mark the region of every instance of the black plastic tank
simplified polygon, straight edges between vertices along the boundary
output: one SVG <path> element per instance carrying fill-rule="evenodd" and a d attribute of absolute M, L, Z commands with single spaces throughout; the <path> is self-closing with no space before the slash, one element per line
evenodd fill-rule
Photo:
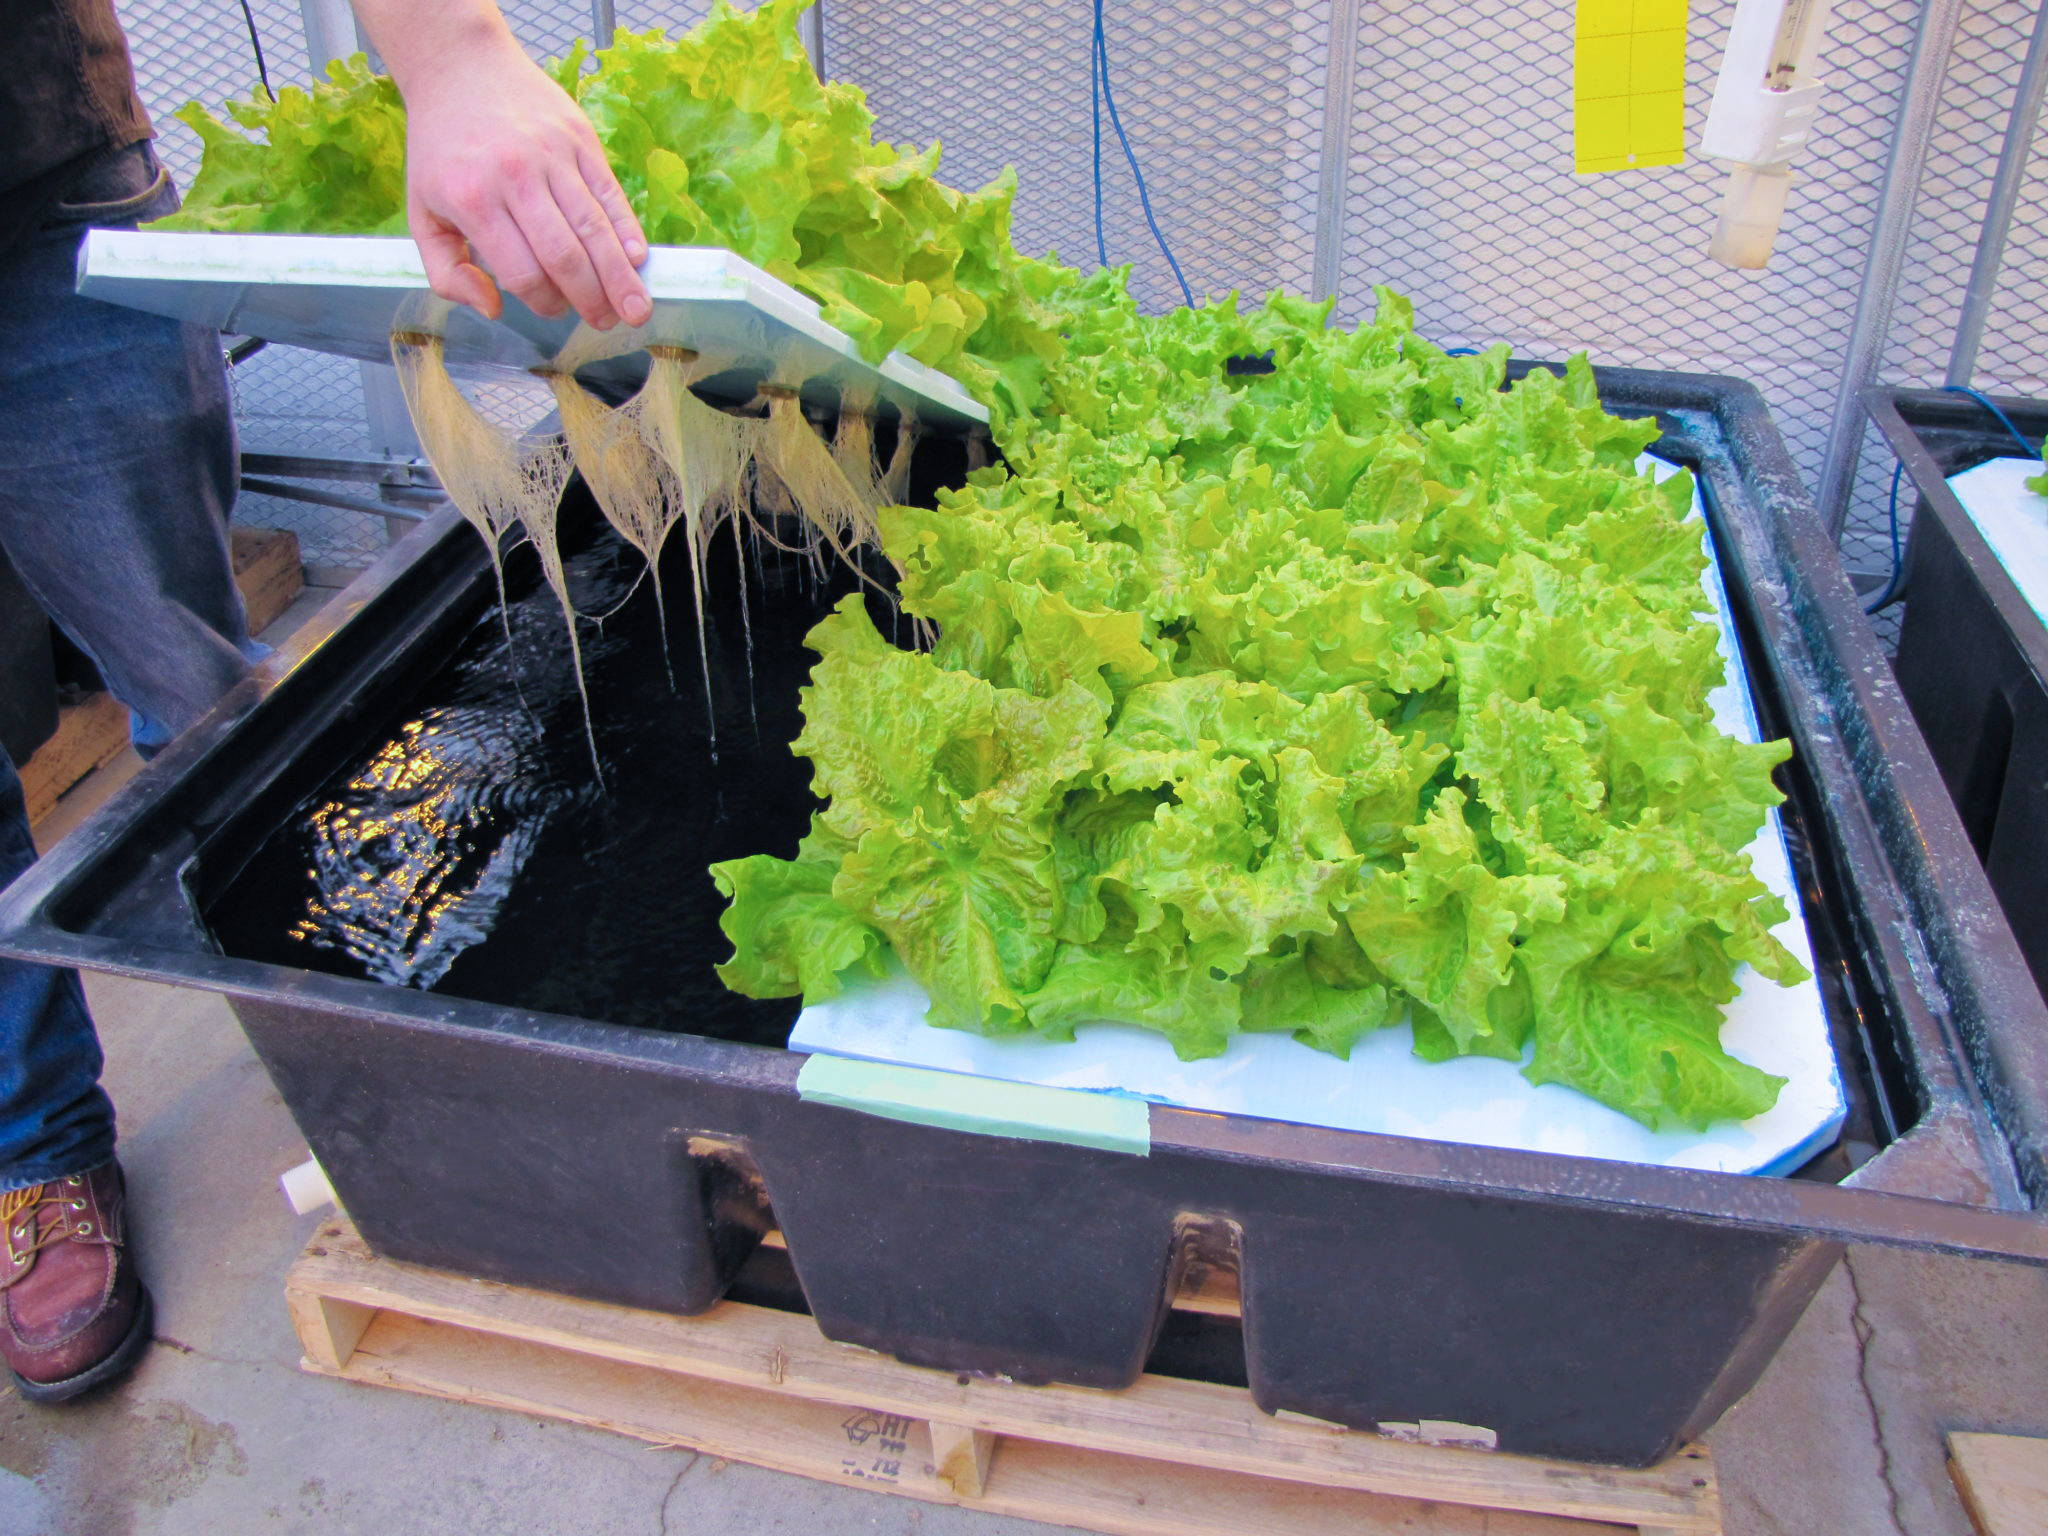
<path fill-rule="evenodd" d="M 395 1258 L 637 1306 L 693 1313 L 757 1274 L 762 1233 L 780 1228 L 803 1300 L 826 1334 L 944 1369 L 1117 1388 L 1154 1362 L 1178 1272 L 1193 1258 L 1236 1265 L 1244 1298 L 1240 1370 L 1260 1404 L 1360 1427 L 1433 1419 L 1491 1428 L 1505 1451 L 1645 1465 L 1704 1429 L 1754 1382 L 1847 1243 L 1867 1241 L 2048 1263 L 2048 1236 L 2034 1204 L 2048 1195 L 2048 1012 L 1760 397 L 1745 383 L 1616 369 L 1599 377 L 1611 409 L 1660 417 L 1660 453 L 1698 471 L 1766 732 L 1794 737 L 1786 824 L 1852 1113 L 1842 1141 L 1791 1179 L 1725 1175 L 1306 1127 L 1149 1105 L 1138 1144 L 1116 1147 L 916 1125 L 801 1096 L 802 1058 L 773 1041 L 776 1020 L 712 1001 L 700 951 L 678 938 L 672 1007 L 635 1021 L 602 1016 L 600 983 L 550 990 L 516 979 L 519 956 L 420 988 L 250 950 L 218 922 L 279 828 L 348 773 L 494 617 L 494 581 L 473 532 L 448 515 L 417 530 L 303 635 L 0 899 L 0 949 L 225 993 L 354 1221 L 375 1250 Z M 782 791 L 759 798 L 751 848 L 796 835 L 808 807 Z M 641 943 L 642 935 L 577 915 L 561 973 L 595 977 L 579 946 Z M 767 738 L 790 716 L 762 674 L 748 709 Z M 678 628 L 679 698 L 695 678 L 694 633 Z M 678 775 L 677 803 L 718 790 Z"/>
<path fill-rule="evenodd" d="M 1986 407 L 1967 396 L 1945 391 L 1871 389 L 1865 403 L 1906 470 L 1915 493 L 1907 534 L 1900 638 L 1893 669 L 2038 984 L 2048 991 L 2048 628 L 2028 603 L 1948 484 L 1948 478 L 1994 458 L 2017 458 L 2021 446 Z M 2048 403 L 2004 397 L 1998 402 L 2021 433 L 2048 435 Z"/>

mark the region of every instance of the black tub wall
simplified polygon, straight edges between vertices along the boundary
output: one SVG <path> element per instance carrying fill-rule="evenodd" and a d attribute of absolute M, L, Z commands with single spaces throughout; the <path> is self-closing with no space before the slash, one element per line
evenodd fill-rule
<path fill-rule="evenodd" d="M 1178 1236 L 1192 1225 L 1237 1235 L 1247 1372 L 1256 1402 L 1356 1427 L 1436 1418 L 1491 1428 L 1506 1451 L 1646 1466 L 1699 1432 L 1753 1382 L 1839 1255 L 1840 1245 L 1657 1216 L 1407 1188 L 1355 1170 L 1253 1161 L 1167 1142 L 1148 1157 L 911 1125 L 799 1100 L 793 1056 L 685 1037 L 648 1037 L 636 1054 L 579 1049 L 509 1014 L 502 1029 L 460 1031 L 237 998 L 237 1014 L 351 1216 L 375 1251 L 393 1258 L 653 1309 L 693 1314 L 714 1305 L 767 1225 L 780 1225 L 808 1304 L 826 1336 L 943 1369 L 1116 1389 L 1136 1380 L 1168 1314 Z"/>
<path fill-rule="evenodd" d="M 1357 1427 L 1432 1418 L 1493 1429 L 1503 1450 L 1647 1466 L 1698 1434 L 1754 1383 L 1842 1251 L 1841 1245 L 1610 1212 L 1570 1211 L 1508 1200 L 1462 1199 L 1368 1182 L 1324 1179 L 1304 1190 L 1284 1189 L 1254 1174 L 1241 1208 L 1247 1363 L 1254 1397 L 1268 1411 L 1285 1409 Z"/>
<path fill-rule="evenodd" d="M 765 1206 L 733 1200 L 722 1158 L 692 1156 L 691 1130 L 744 1119 L 737 1106 L 751 1089 L 744 1065 L 722 1084 L 655 1059 L 594 1055 L 510 1031 L 445 1032 L 236 997 L 235 1013 L 351 1218 L 374 1250 L 393 1258 L 625 1305 L 689 1314 L 712 1307 L 765 1224 Z M 718 1055 L 716 1042 L 694 1041 L 701 1055 Z"/>
<path fill-rule="evenodd" d="M 782 1225 L 810 1304 L 829 1332 L 938 1364 L 1065 1380 L 1124 1381 L 1147 1356 L 1191 1224 L 1238 1253 L 1246 1291 L 1246 1367 L 1262 1403 L 1353 1423 L 1443 1418 L 1493 1428 L 1506 1449 L 1635 1462 L 1698 1432 L 1754 1379 L 1849 1239 L 2048 1262 L 2048 1231 L 2020 1186 L 2048 1202 L 2048 1014 L 1759 397 L 1731 381 L 1619 371 L 1600 375 L 1610 405 L 1664 417 L 1667 450 L 1698 465 L 1761 702 L 1797 742 L 1821 898 L 1837 906 L 1853 972 L 1836 998 L 1868 1067 L 1884 1150 L 1842 1182 L 1755 1179 L 1345 1133 L 1153 1107 L 1148 1159 L 905 1126 L 800 1102 L 790 1053 L 570 1019 L 238 959 L 213 947 L 184 911 L 208 870 L 226 871 L 359 741 L 368 718 L 414 685 L 490 592 L 490 574 L 471 533 L 450 513 L 399 545 L 336 612 L 250 680 L 0 899 L 0 942 L 11 955 L 224 991 L 370 1245 L 391 1257 L 675 1313 L 712 1305 L 770 1220 Z"/>
<path fill-rule="evenodd" d="M 798 1103 L 782 1111 L 764 1102 L 753 1148 L 809 1306 L 827 1337 L 880 1349 L 916 1364 L 1001 1375 L 1034 1384 L 1058 1381 L 1105 1389 L 1135 1382 L 1167 1315 L 1176 1210 L 1186 1197 L 1151 1159 L 1060 1144 L 983 1136 L 897 1122 L 848 1110 Z"/>

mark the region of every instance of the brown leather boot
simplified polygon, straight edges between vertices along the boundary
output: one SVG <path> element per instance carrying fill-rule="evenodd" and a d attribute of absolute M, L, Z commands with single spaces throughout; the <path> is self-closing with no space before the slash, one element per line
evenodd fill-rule
<path fill-rule="evenodd" d="M 23 1399 L 47 1404 L 72 1398 L 126 1375 L 151 1339 L 151 1302 L 125 1246 L 125 1185 L 118 1165 L 110 1161 L 96 1170 L 0 1195 L 0 1352 Z"/>

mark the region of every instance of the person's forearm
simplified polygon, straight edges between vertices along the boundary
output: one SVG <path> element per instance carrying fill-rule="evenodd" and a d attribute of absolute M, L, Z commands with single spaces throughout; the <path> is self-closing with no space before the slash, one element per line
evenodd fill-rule
<path fill-rule="evenodd" d="M 464 62 L 482 53 L 519 48 L 495 0 L 351 0 L 358 19 L 403 96 L 410 100 L 417 91 L 460 71 Z"/>

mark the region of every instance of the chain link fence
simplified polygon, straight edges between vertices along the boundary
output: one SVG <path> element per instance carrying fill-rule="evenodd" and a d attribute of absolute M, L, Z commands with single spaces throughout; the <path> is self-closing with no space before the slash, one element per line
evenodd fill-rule
<path fill-rule="evenodd" d="M 1764 272 L 1732 272 L 1706 256 L 1727 172 L 1697 157 L 1678 167 L 1579 177 L 1571 171 L 1572 4 L 1543 0 L 1476 16 L 1449 0 L 1375 10 L 1362 30 L 1341 314 L 1354 319 L 1370 306 L 1369 283 L 1384 282 L 1414 298 L 1421 327 L 1449 344 L 1480 347 L 1504 340 L 1522 357 L 1555 358 L 1584 349 L 1598 362 L 1732 374 L 1754 381 L 1770 401 L 1792 453 L 1810 481 L 1818 478 L 1835 382 L 1841 375 L 1859 275 L 1877 200 L 1890 122 L 1907 62 L 1915 0 L 1841 9 L 1825 52 L 1832 90 L 1796 183 L 1774 257 Z M 1687 122 L 1704 121 L 1733 0 L 1695 0 L 1687 75 Z"/>
<path fill-rule="evenodd" d="M 1122 0 L 1107 9 L 1105 31 L 1116 103 L 1166 238 L 1198 298 L 1234 289 L 1261 296 L 1276 286 L 1306 291 L 1311 279 L 1328 24 L 1325 4 L 1242 0 Z M 1009 165 L 1018 173 L 1013 235 L 1020 250 L 1095 265 L 1090 13 L 1085 5 L 1032 0 L 992 7 L 970 0 L 832 0 L 826 15 L 828 72 L 865 88 L 884 139 L 943 144 L 942 175 L 958 186 L 981 186 Z M 1132 290 L 1148 308 L 1180 303 L 1180 291 L 1147 226 L 1125 155 L 1105 110 L 1101 126 L 1105 246 L 1110 262 L 1132 264 Z"/>
<path fill-rule="evenodd" d="M 1372 284 L 1384 282 L 1414 299 L 1421 327 L 1449 346 L 1510 342 L 1517 354 L 1737 374 L 1765 391 L 1800 468 L 1816 482 L 1919 11 L 1919 0 L 1836 7 L 1820 63 L 1829 88 L 1768 270 L 1737 274 L 1705 256 L 1726 172 L 1709 162 L 1583 178 L 1570 171 L 1572 0 L 1475 7 L 1452 0 L 1361 6 L 1337 293 L 1340 320 L 1369 313 Z M 1333 18 L 1331 0 L 1114 0 L 1105 13 L 1115 99 L 1159 221 L 1196 295 L 1310 288 L 1316 247 Z M 827 73 L 865 87 L 885 139 L 943 143 L 947 180 L 974 187 L 1015 165 L 1017 245 L 1095 264 L 1090 9 L 1072 0 L 824 0 Z M 2034 8 L 2032 0 L 1975 0 L 1963 18 L 1916 216 L 1883 371 L 1895 382 L 1939 383 Z M 245 92 L 255 75 L 238 6 L 155 3 L 124 7 L 140 79 L 174 172 L 196 169 L 197 141 L 167 114 L 179 101 Z M 238 401 L 249 446 L 324 454 L 362 452 L 362 388 L 356 365 L 273 348 L 239 370 Z M 2048 389 L 2048 163 L 2033 165 L 1979 367 L 1979 386 L 2026 394 Z M 1133 291 L 1153 310 L 1178 302 L 1179 290 L 1146 225 L 1125 155 L 1105 114 L 1100 139 L 1107 258 L 1133 264 Z M 372 519 L 252 498 L 244 516 L 297 527 L 316 555 L 359 564 L 384 536 Z M 1891 461 L 1874 437 L 1867 441 L 1843 548 L 1852 570 L 1883 571 Z M 505 10 L 534 53 L 556 55 L 593 30 L 595 11 L 572 0 L 515 0 Z M 1703 122 L 1734 0 L 1694 0 L 1687 82 L 1689 124 Z M 275 80 L 304 78 L 306 56 L 296 0 L 252 0 Z M 615 8 L 620 26 L 686 29 L 706 7 L 629 1 Z"/>

